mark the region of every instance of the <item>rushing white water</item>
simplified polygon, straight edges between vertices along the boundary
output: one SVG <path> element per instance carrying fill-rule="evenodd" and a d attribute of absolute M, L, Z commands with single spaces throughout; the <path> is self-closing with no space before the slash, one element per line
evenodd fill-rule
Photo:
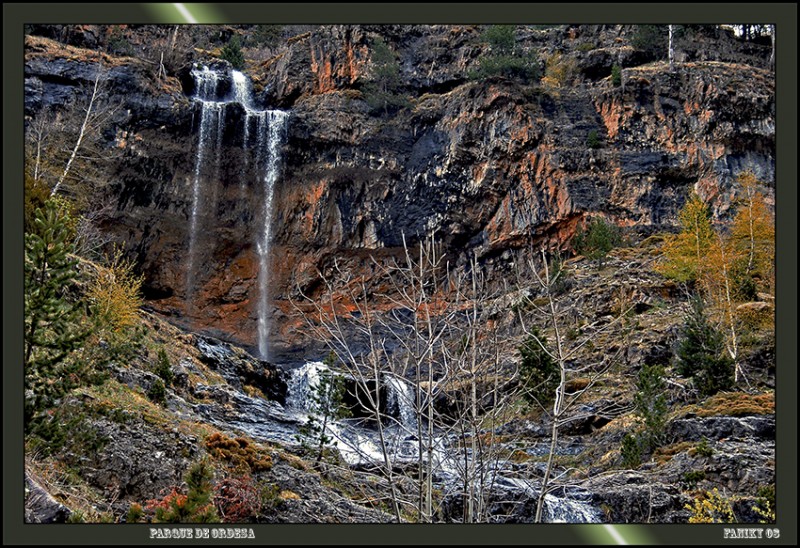
<path fill-rule="evenodd" d="M 226 118 L 226 105 L 239 104 L 244 110 L 242 145 L 244 150 L 239 190 L 240 200 L 245 201 L 253 175 L 258 181 L 261 200 L 255 230 L 259 269 L 257 281 L 256 311 L 257 321 L 257 340 L 259 355 L 263 360 L 269 357 L 269 298 L 272 209 L 275 185 L 279 178 L 281 166 L 281 151 L 289 117 L 287 112 L 276 110 L 260 110 L 256 108 L 249 78 L 236 70 L 230 72 L 231 92 L 220 94 L 220 84 L 226 77 L 226 73 L 197 65 L 191 72 L 195 82 L 196 92 L 194 100 L 201 105 L 200 122 L 193 181 L 186 288 L 187 300 L 192 304 L 195 291 L 196 266 L 198 251 L 198 235 L 210 227 L 201 226 L 201 218 L 216 206 L 224 157 L 222 150 Z M 255 124 L 255 137 L 251 134 Z"/>
<path fill-rule="evenodd" d="M 321 362 L 306 362 L 305 364 L 292 370 L 289 378 L 287 382 L 286 407 L 296 411 L 304 411 L 310 408 L 310 398 L 315 388 L 318 386 L 322 372 L 328 368 Z"/>
<path fill-rule="evenodd" d="M 417 420 L 415 408 L 415 398 L 413 388 L 405 381 L 398 377 L 392 376 L 387 376 L 385 381 L 387 389 L 387 410 L 399 418 L 400 424 L 406 432 L 416 433 L 417 429 Z"/>
<path fill-rule="evenodd" d="M 580 489 L 566 490 L 563 496 L 556 496 L 552 494 L 545 494 L 544 503 L 543 522 L 548 523 L 600 523 L 600 513 L 590 504 L 591 498 L 589 493 Z M 496 477 L 495 484 L 525 493 L 532 499 L 537 499 L 539 495 L 539 488 L 536 482 L 530 480 L 500 475 Z"/>
<path fill-rule="evenodd" d="M 248 111 L 252 111 L 256 110 L 253 106 L 252 95 L 249 78 L 241 72 L 237 70 L 233 70 L 231 74 L 233 86 L 234 100 L 243 106 Z"/>
<path fill-rule="evenodd" d="M 544 513 L 545 521 L 549 523 L 600 523 L 600 517 L 598 512 L 589 502 L 570 498 L 561 498 L 548 494 L 545 497 L 545 511 Z"/>
<path fill-rule="evenodd" d="M 203 405 L 196 406 L 210 421 L 221 426 L 233 427 L 255 438 L 285 444 L 297 444 L 299 429 L 308 419 L 312 404 L 311 396 L 327 366 L 320 362 L 309 362 L 288 371 L 285 406 L 231 390 L 225 401 L 235 402 L 237 411 L 224 420 L 220 420 L 220 413 Z M 366 466 L 383 465 L 384 449 L 394 465 L 415 464 L 427 458 L 427 450 L 420 457 L 417 438 L 398 424 L 384 427 L 383 446 L 375 426 L 357 419 L 328 420 L 326 432 L 345 462 L 352 466 Z M 533 512 L 541 485 L 540 480 L 518 477 L 505 461 L 488 462 L 479 476 L 472 476 L 475 481 L 484 481 L 484 488 L 506 498 L 522 511 Z M 598 523 L 602 520 L 599 510 L 593 506 L 591 493 L 577 487 L 565 487 L 545 496 L 543 521 L 551 523 Z M 458 448 L 458 435 L 435 435 L 433 440 L 432 465 L 434 483 L 443 493 L 460 497 L 464 475 L 463 455 Z M 403 383 L 398 383 L 396 395 L 404 392 Z M 386 400 L 386 410 L 393 414 L 392 403 Z M 206 354 L 216 355 L 215 350 L 206 348 Z M 532 518 L 532 513 L 525 513 L 525 517 Z"/>
<path fill-rule="evenodd" d="M 196 84 L 196 99 L 203 101 L 213 101 L 217 99 L 217 91 L 222 74 L 205 66 L 201 67 L 195 66 L 191 72 Z"/>

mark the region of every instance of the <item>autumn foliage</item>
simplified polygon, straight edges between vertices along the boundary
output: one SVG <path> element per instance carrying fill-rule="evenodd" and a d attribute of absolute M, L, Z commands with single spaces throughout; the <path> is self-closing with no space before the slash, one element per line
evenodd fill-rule
<path fill-rule="evenodd" d="M 208 461 L 200 461 L 192 466 L 187 473 L 185 479 L 188 492 L 184 493 L 177 488 L 173 488 L 164 498 L 147 501 L 146 509 L 155 513 L 155 521 L 165 523 L 209 523 L 218 522 L 219 518 L 212 500 L 212 485 L 213 471 Z"/>
<path fill-rule="evenodd" d="M 254 485 L 250 476 L 243 476 L 239 477 L 230 477 L 223 480 L 214 487 L 214 504 L 224 523 L 237 523 L 248 522 L 260 512 L 261 500 L 259 492 Z"/>
<path fill-rule="evenodd" d="M 118 335 L 137 325 L 139 318 L 138 313 L 142 302 L 140 294 L 143 278 L 134 272 L 134 264 L 123 258 L 120 251 L 115 251 L 109 260 L 107 266 L 98 266 L 97 271 L 87 292 L 88 299 L 92 306 L 93 315 L 98 323 L 108 332 Z"/>
<path fill-rule="evenodd" d="M 665 241 L 662 260 L 657 268 L 663 274 L 678 281 L 695 284 L 714 326 L 708 328 L 718 333 L 726 358 L 734 365 L 734 379 L 737 383 L 745 374 L 741 367 L 740 360 L 743 333 L 750 329 L 748 317 L 741 312 L 743 303 L 769 297 L 774 289 L 774 268 L 775 248 L 774 215 L 755 175 L 749 171 L 738 175 L 739 197 L 736 201 L 736 213 L 729 226 L 713 226 L 708 206 L 695 193 L 691 196 L 680 213 L 681 232 Z M 710 359 L 716 360 L 720 357 L 709 355 Z"/>
<path fill-rule="evenodd" d="M 218 459 L 226 461 L 235 468 L 245 468 L 253 472 L 265 471 L 271 469 L 272 465 L 272 461 L 270 456 L 260 451 L 251 442 L 244 438 L 238 437 L 234 439 L 217 432 L 210 435 L 205 441 L 206 448 L 211 456 Z"/>
<path fill-rule="evenodd" d="M 702 278 L 706 271 L 705 258 L 714 241 L 714 233 L 711 223 L 710 211 L 707 206 L 697 194 L 693 192 L 679 214 L 679 220 L 681 228 L 680 233 L 667 239 L 663 249 L 664 260 L 658 265 L 658 270 L 666 276 L 680 282 L 686 282 L 695 281 Z"/>

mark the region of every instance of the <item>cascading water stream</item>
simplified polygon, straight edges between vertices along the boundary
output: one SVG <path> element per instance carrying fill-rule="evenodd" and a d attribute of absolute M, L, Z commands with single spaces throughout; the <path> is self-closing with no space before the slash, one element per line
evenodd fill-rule
<path fill-rule="evenodd" d="M 269 359 L 269 295 L 272 219 L 275 184 L 279 176 L 281 163 L 280 152 L 284 137 L 288 113 L 276 110 L 271 110 L 266 112 L 268 131 L 267 149 L 269 153 L 265 173 L 263 179 L 264 187 L 263 191 L 264 203 L 261 219 L 262 220 L 261 237 L 257 244 L 259 263 L 258 287 L 259 293 L 257 335 L 259 353 L 262 359 Z"/>
<path fill-rule="evenodd" d="M 198 221 L 201 211 L 204 207 L 204 196 L 202 192 L 202 183 L 203 169 L 211 142 L 217 145 L 221 138 L 221 121 L 223 117 L 224 105 L 215 100 L 220 79 L 220 74 L 205 67 L 201 69 L 194 68 L 191 73 L 195 81 L 197 92 L 194 100 L 201 104 L 200 124 L 193 179 L 188 258 L 186 281 L 186 293 L 188 302 L 193 304 L 195 289 L 194 284 L 197 249 Z M 215 127 L 219 135 L 213 136 Z"/>
<path fill-rule="evenodd" d="M 387 396 L 387 406 L 390 412 L 394 413 L 399 420 L 401 426 L 406 433 L 416 433 L 417 427 L 417 421 L 416 412 L 414 407 L 415 399 L 413 389 L 406 381 L 394 376 L 387 376 L 385 381 L 388 393 Z"/>
<path fill-rule="evenodd" d="M 198 235 L 208 232 L 210 215 L 216 206 L 217 194 L 221 188 L 222 161 L 230 162 L 222 150 L 228 139 L 237 141 L 225 124 L 229 105 L 240 105 L 242 160 L 239 194 L 242 204 L 248 204 L 247 196 L 259 196 L 252 230 L 258 263 L 255 304 L 258 353 L 263 360 L 269 357 L 269 301 L 273 203 L 282 163 L 281 156 L 289 114 L 278 110 L 260 110 L 255 107 L 249 79 L 238 71 L 217 71 L 204 67 L 192 70 L 197 90 L 194 99 L 200 106 L 198 139 L 193 174 L 186 298 L 192 304 L 200 244 Z M 414 387 L 399 376 L 386 375 L 381 392 L 387 397 L 381 406 L 392 420 L 386 420 L 383 442 L 372 425 L 356 420 L 333 420 L 328 423 L 329 432 L 342 456 L 350 465 L 371 464 L 382 462 L 384 447 L 394 464 L 421 462 L 416 428 L 425 420 L 417 416 Z M 254 437 L 284 443 L 295 443 L 300 426 L 309 418 L 310 398 L 325 366 L 319 362 L 310 362 L 290 371 L 285 406 L 232 390 L 229 396 L 242 410 L 223 419 L 208 406 L 198 405 L 200 412 L 207 410 L 219 425 L 233 427 Z M 444 490 L 458 492 L 461 485 L 460 453 L 454 450 L 458 441 L 452 434 L 437 432 L 430 440 L 435 482 Z M 598 513 L 580 492 L 562 496 L 546 495 L 546 522 L 589 522 L 599 520 Z M 536 482 L 516 478 L 503 462 L 496 462 L 484 471 L 508 489 L 529 497 L 539 496 Z"/>
<path fill-rule="evenodd" d="M 304 410 L 309 408 L 310 400 L 312 393 L 319 383 L 321 372 L 327 368 L 322 362 L 308 362 L 293 370 L 287 382 L 286 407 L 296 410 Z"/>
<path fill-rule="evenodd" d="M 207 404 L 200 404 L 196 406 L 206 419 L 223 429 L 232 428 L 258 440 L 290 445 L 298 443 L 302 425 L 306 423 L 314 407 L 313 396 L 323 374 L 329 368 L 321 362 L 308 362 L 300 366 L 287 369 L 285 404 L 248 395 L 230 386 L 225 399 L 224 412 Z M 504 459 L 494 462 L 487 462 L 480 476 L 475 478 L 492 497 L 498 497 L 505 505 L 503 512 L 514 506 L 523 512 L 519 515 L 531 519 L 541 486 L 539 480 L 519 477 L 519 472 Z M 354 467 L 380 465 L 384 460 L 382 447 L 375 426 L 355 418 L 327 421 L 327 434 L 346 463 Z M 566 486 L 546 495 L 543 521 L 550 523 L 595 523 L 601 521 L 601 512 L 593 505 L 591 493 L 580 488 Z M 464 470 L 459 468 L 460 454 L 458 436 L 437 435 L 434 440 L 434 485 L 442 492 L 445 499 L 461 500 Z M 415 465 L 419 460 L 415 440 L 409 440 L 409 429 L 395 424 L 385 430 L 385 445 L 392 463 L 398 466 Z M 385 410 L 393 416 L 400 412 L 391 400 L 407 390 L 413 394 L 413 387 L 397 377 L 399 390 L 392 396 L 387 376 Z M 235 355 L 224 348 L 200 344 L 201 350 L 221 362 Z M 414 416 L 415 421 L 423 420 Z"/>
<path fill-rule="evenodd" d="M 194 302 L 198 248 L 198 235 L 211 227 L 201 226 L 203 216 L 215 206 L 219 190 L 223 155 L 222 151 L 227 105 L 238 104 L 244 109 L 242 144 L 244 151 L 242 173 L 239 189 L 239 197 L 242 202 L 246 201 L 249 186 L 260 192 L 261 202 L 253 232 L 257 235 L 255 243 L 258 257 L 257 296 L 254 300 L 256 304 L 257 328 L 256 336 L 259 356 L 267 360 L 269 352 L 269 298 L 272 209 L 275 185 L 279 178 L 281 166 L 281 152 L 289 116 L 287 112 L 276 110 L 260 110 L 255 107 L 249 79 L 242 73 L 235 70 L 230 72 L 231 92 L 221 96 L 220 83 L 227 77 L 226 73 L 204 67 L 195 67 L 191 72 L 195 82 L 196 92 L 194 100 L 200 104 L 200 123 L 192 187 L 192 200 L 186 282 L 187 301 L 194 307 Z M 255 138 L 251 130 L 255 124 Z M 253 177 L 259 184 L 254 186 Z M 213 159 L 212 165 L 206 165 Z"/>

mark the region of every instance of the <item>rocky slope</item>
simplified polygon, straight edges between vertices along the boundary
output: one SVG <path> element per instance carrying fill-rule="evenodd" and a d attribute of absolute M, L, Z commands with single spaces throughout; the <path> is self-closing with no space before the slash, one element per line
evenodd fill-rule
<path fill-rule="evenodd" d="M 56 412 L 66 436 L 45 444 L 34 436 L 28 447 L 26 514 L 28 522 L 95 521 L 124 521 L 132 504 L 151 505 L 180 485 L 190 464 L 206 457 L 216 466 L 215 483 L 245 479 L 261 492 L 258 505 L 250 507 L 246 522 L 392 522 L 388 506 L 389 486 L 372 462 L 349 458 L 375 432 L 346 422 L 338 423 L 339 447 L 318 464 L 297 440 L 306 417 L 297 405 L 301 369 L 273 366 L 224 341 L 182 331 L 155 314 L 145 314 L 146 336 L 133 353 L 109 365 L 110 380 L 99 386 L 81 388 L 61 404 Z M 546 518 L 552 520 L 588 519 L 613 523 L 685 523 L 691 514 L 687 506 L 704 493 L 717 488 L 733 501 L 736 514 L 742 521 L 759 521 L 753 507 L 762 507 L 775 478 L 774 369 L 756 356 L 759 344 L 747 351 L 746 372 L 752 384 L 751 393 L 724 393 L 699 403 L 683 379 L 675 376 L 666 393 L 669 410 L 663 445 L 639 466 L 623 466 L 620 451 L 623 436 L 640 427 L 631 402 L 636 385 L 630 374 L 647 362 L 668 361 L 678 338 L 682 313 L 679 300 L 660 276 L 647 272 L 648 249 L 621 249 L 609 257 L 609 266 L 600 272 L 583 259 L 566 266 L 573 285 L 569 294 L 586 314 L 575 321 L 583 325 L 607 321 L 622 288 L 636 288 L 630 298 L 636 312 L 629 326 L 611 330 L 575 358 L 582 363 L 594 363 L 624 340 L 627 351 L 567 416 L 556 451 L 555 469 L 559 477 Z M 494 436 L 504 463 L 488 500 L 492 522 L 533 522 L 538 483 L 543 477 L 549 442 L 549 421 L 538 412 L 522 413 L 485 434 Z M 445 478 L 437 477 L 437 521 L 461 521 L 463 508 L 458 485 Z M 172 376 L 162 401 L 152 396 L 160 349 L 165 349 Z M 414 469 L 398 465 L 394 480 L 405 496 L 414 499 Z M 510 347 L 519 343 L 519 336 L 509 333 Z M 354 414 L 360 410 L 351 397 Z"/>

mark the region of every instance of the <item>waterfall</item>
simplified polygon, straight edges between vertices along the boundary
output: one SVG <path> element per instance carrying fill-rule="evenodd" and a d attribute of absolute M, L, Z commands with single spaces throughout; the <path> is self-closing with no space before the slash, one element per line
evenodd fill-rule
<path fill-rule="evenodd" d="M 257 110 L 253 106 L 250 82 L 246 75 L 237 70 L 233 70 L 231 74 L 233 86 L 234 100 L 243 106 L 248 112 Z"/>
<path fill-rule="evenodd" d="M 227 77 L 227 72 L 196 66 L 191 71 L 196 90 L 194 101 L 200 104 L 200 123 L 192 186 L 192 201 L 189 228 L 189 244 L 186 280 L 187 300 L 193 307 L 198 249 L 198 236 L 212 227 L 202 226 L 202 217 L 212 211 L 216 204 L 224 156 L 222 151 L 227 105 L 238 104 L 244 109 L 242 134 L 243 164 L 239 190 L 240 200 L 246 201 L 248 190 L 259 192 L 261 199 L 254 229 L 259 270 L 257 277 L 255 308 L 257 319 L 257 344 L 261 359 L 268 359 L 270 278 L 271 229 L 275 185 L 279 178 L 281 165 L 281 151 L 286 131 L 288 112 L 276 110 L 260 110 L 256 108 L 249 79 L 241 72 L 234 70 L 230 72 L 230 92 L 220 93 L 220 85 Z M 253 185 L 252 176 L 260 183 Z M 255 124 L 255 135 L 250 131 Z"/>
<path fill-rule="evenodd" d="M 265 112 L 253 110 L 251 102 L 251 93 L 249 84 L 249 80 L 241 71 L 234 70 L 232 73 L 234 99 L 244 107 L 245 111 L 243 145 L 244 150 L 250 150 L 251 121 L 254 117 L 260 120 L 264 117 Z M 244 157 L 243 176 L 240 178 L 239 197 L 241 201 L 245 201 L 248 184 L 248 178 L 249 174 L 248 170 L 250 161 L 248 153 Z M 259 154 L 264 142 L 259 142 L 255 150 L 256 158 L 256 170 L 260 164 Z M 261 135 L 261 122 L 259 121 L 259 125 L 258 134 Z"/>
<path fill-rule="evenodd" d="M 193 176 L 188 259 L 186 279 L 186 297 L 188 302 L 192 303 L 195 291 L 194 282 L 197 250 L 198 218 L 207 208 L 202 182 L 206 160 L 211 144 L 218 148 L 221 141 L 222 124 L 224 117 L 224 104 L 215 100 L 220 79 L 220 74 L 205 67 L 201 69 L 194 68 L 191 72 L 196 84 L 197 93 L 195 99 L 201 105 L 200 124 Z"/>
<path fill-rule="evenodd" d="M 387 411 L 394 414 L 398 418 L 403 429 L 409 432 L 416 432 L 417 428 L 417 418 L 415 408 L 415 398 L 413 388 L 405 381 L 398 377 L 387 375 L 385 382 L 387 390 Z"/>
<path fill-rule="evenodd" d="M 588 501 L 569 498 L 559 498 L 550 494 L 545 495 L 544 521 L 548 523 L 599 523 L 600 519 L 599 512 Z"/>
<path fill-rule="evenodd" d="M 299 411 L 307 409 L 311 394 L 316 386 L 318 386 L 321 372 L 328 368 L 321 362 L 307 362 L 301 366 L 292 370 L 289 378 L 287 382 L 286 407 Z"/>
<path fill-rule="evenodd" d="M 259 292 L 258 304 L 257 335 L 259 353 L 262 359 L 268 359 L 269 326 L 268 322 L 269 308 L 269 275 L 271 251 L 271 236 L 274 190 L 279 175 L 281 162 L 280 153 L 280 146 L 283 141 L 288 114 L 282 111 L 272 110 L 266 112 L 269 121 L 268 126 L 268 161 L 263 179 L 264 187 L 264 204 L 261 217 L 262 225 L 260 232 L 261 237 L 257 244 L 259 263 L 258 288 Z"/>
<path fill-rule="evenodd" d="M 543 523 L 599 523 L 601 519 L 599 510 L 592 505 L 592 496 L 589 492 L 577 487 L 566 487 L 559 489 L 559 496 L 550 493 L 545 494 L 544 501 Z M 495 486 L 510 492 L 524 493 L 527 500 L 535 501 L 539 494 L 539 487 L 531 480 L 502 475 L 498 475 L 494 481 Z"/>

